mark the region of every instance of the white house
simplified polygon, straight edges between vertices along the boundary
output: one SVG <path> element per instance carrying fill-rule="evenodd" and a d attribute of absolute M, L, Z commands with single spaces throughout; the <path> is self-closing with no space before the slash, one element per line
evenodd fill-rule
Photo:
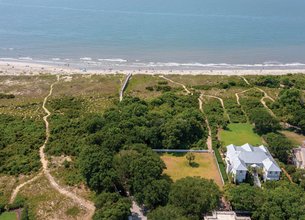
<path fill-rule="evenodd" d="M 235 212 L 231 211 L 217 211 L 213 212 L 211 216 L 206 216 L 205 215 L 204 220 L 251 220 L 251 218 L 249 217 L 237 216 Z"/>
<path fill-rule="evenodd" d="M 229 174 L 233 174 L 234 180 L 236 182 L 242 182 L 246 179 L 246 175 L 248 171 L 249 167 L 262 169 L 263 173 L 263 177 L 265 181 L 268 180 L 279 180 L 281 172 L 281 170 L 271 155 L 266 147 L 262 145 L 258 147 L 254 147 L 249 144 L 247 144 L 240 146 L 236 146 L 232 144 L 227 146 L 226 161 L 227 165 L 226 172 Z"/>
<path fill-rule="evenodd" d="M 293 158 L 294 164 L 298 167 L 296 168 L 305 169 L 305 141 L 304 141 L 302 146 L 301 146 L 297 148 L 293 149 L 293 154 L 294 156 Z"/>

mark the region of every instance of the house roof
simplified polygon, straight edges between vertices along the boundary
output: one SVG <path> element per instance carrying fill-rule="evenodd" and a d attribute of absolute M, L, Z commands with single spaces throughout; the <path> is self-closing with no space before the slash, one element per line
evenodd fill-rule
<path fill-rule="evenodd" d="M 265 170 L 272 171 L 276 171 L 278 172 L 282 170 L 276 165 L 275 161 L 273 161 L 269 158 L 268 158 L 263 161 L 264 167 L 267 169 Z"/>
<path fill-rule="evenodd" d="M 227 146 L 227 158 L 229 158 L 230 162 L 232 165 L 233 169 L 240 170 L 247 170 L 247 167 L 254 164 L 259 166 L 263 166 L 267 171 L 281 171 L 266 147 L 262 145 L 258 147 L 255 147 L 249 144 L 245 144 L 239 147 L 232 144 Z"/>

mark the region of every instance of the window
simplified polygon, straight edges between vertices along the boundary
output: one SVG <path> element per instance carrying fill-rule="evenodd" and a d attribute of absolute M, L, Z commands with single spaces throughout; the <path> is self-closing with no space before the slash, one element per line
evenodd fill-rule
<path fill-rule="evenodd" d="M 244 172 L 242 171 L 238 171 L 242 174 Z"/>
<path fill-rule="evenodd" d="M 272 175 L 272 171 L 268 172 L 271 174 L 269 175 Z"/>

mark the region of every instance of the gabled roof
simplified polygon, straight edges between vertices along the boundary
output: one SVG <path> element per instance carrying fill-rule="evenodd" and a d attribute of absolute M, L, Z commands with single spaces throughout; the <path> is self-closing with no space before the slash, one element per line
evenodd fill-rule
<path fill-rule="evenodd" d="M 262 166 L 268 171 L 281 171 L 279 167 L 276 163 L 266 147 L 262 145 L 258 147 L 253 147 L 253 146 L 249 144 L 245 144 L 240 147 L 239 147 L 232 144 L 227 146 L 227 159 L 228 157 L 233 169 L 238 170 L 247 170 L 247 166 L 252 165 L 254 164 L 258 166 Z"/>
<path fill-rule="evenodd" d="M 264 160 L 263 163 L 264 166 L 266 170 L 270 172 L 271 171 L 276 171 L 278 172 L 282 170 L 276 165 L 275 161 L 272 161 L 272 160 L 268 158 Z"/>

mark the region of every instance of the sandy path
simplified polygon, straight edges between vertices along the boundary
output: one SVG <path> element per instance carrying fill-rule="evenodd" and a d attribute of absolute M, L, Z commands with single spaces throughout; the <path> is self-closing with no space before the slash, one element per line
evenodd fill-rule
<path fill-rule="evenodd" d="M 132 204 L 132 209 L 131 207 L 132 216 L 137 216 L 132 218 L 132 219 L 143 220 L 147 220 L 147 217 L 145 216 L 144 215 L 141 210 L 141 209 L 135 201 L 133 199 Z"/>
<path fill-rule="evenodd" d="M 223 99 L 219 97 L 211 95 L 206 95 L 202 94 L 202 96 L 213 98 L 218 99 L 220 102 L 223 109 L 224 113 L 229 121 L 230 122 L 231 122 L 229 114 L 228 114 L 226 109 L 224 103 Z"/>
<path fill-rule="evenodd" d="M 205 117 L 205 122 L 207 126 L 208 130 L 207 146 L 209 151 L 211 152 L 213 151 L 212 146 L 212 134 L 211 130 L 207 117 Z M 182 86 L 184 90 L 185 90 L 187 94 L 192 94 L 184 84 L 174 81 L 168 78 L 163 76 L 159 76 L 159 77 L 171 82 L 177 85 L 178 85 Z M 199 109 L 203 114 L 203 107 L 202 98 L 203 94 L 200 94 L 202 95 L 198 98 L 199 104 Z M 224 108 L 224 104 L 222 98 L 221 101 L 222 105 Z"/>
<path fill-rule="evenodd" d="M 208 150 L 211 152 L 213 152 L 212 143 L 212 132 L 210 127 L 209 122 L 207 117 L 205 117 L 205 122 L 207 126 L 208 130 L 208 136 L 206 144 L 207 143 Z M 202 95 L 202 93 L 198 99 L 199 103 L 199 107 L 200 111 L 204 114 L 203 108 Z"/>
<path fill-rule="evenodd" d="M 12 204 L 14 201 L 17 195 L 21 189 L 22 188 L 26 185 L 31 183 L 38 179 L 41 175 L 43 173 L 39 173 L 39 174 L 35 176 L 31 179 L 17 186 L 13 191 L 10 198 L 9 203 L 10 204 Z"/>
<path fill-rule="evenodd" d="M 46 128 L 46 138 L 44 143 L 41 147 L 39 151 L 40 155 L 40 159 L 43 167 L 43 172 L 49 181 L 52 187 L 60 193 L 76 202 L 87 209 L 89 213 L 82 219 L 88 220 L 92 219 L 93 216 L 95 211 L 95 207 L 93 203 L 77 196 L 77 195 L 71 192 L 58 184 L 54 178 L 50 173 L 50 171 L 48 167 L 48 161 L 44 152 L 46 144 L 48 143 L 50 135 L 50 132 L 48 118 L 51 114 L 51 112 L 46 108 L 46 104 L 48 100 L 48 99 L 52 94 L 54 85 L 59 81 L 59 75 L 57 78 L 57 82 L 56 82 L 51 85 L 49 94 L 44 98 L 43 105 L 42 107 L 46 114 L 43 118 Z"/>
<path fill-rule="evenodd" d="M 245 81 L 247 85 L 250 85 L 249 81 L 243 76 L 240 77 Z"/>
<path fill-rule="evenodd" d="M 171 83 L 182 86 L 184 90 L 185 90 L 187 94 L 193 94 L 189 91 L 191 90 L 188 90 L 186 86 L 183 84 L 172 80 L 162 75 L 160 76 L 159 77 L 171 82 Z"/>

